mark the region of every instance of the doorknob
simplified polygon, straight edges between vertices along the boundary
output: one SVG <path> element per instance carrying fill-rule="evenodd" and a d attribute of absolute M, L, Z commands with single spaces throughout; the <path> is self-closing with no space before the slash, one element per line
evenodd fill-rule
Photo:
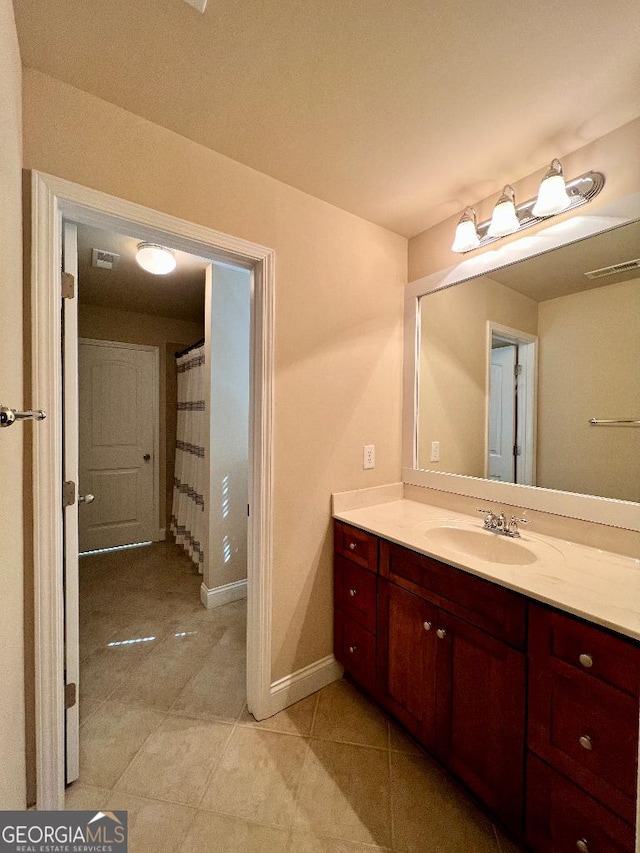
<path fill-rule="evenodd" d="M 78 497 L 78 504 L 83 503 L 89 504 L 93 502 L 95 498 L 93 494 L 89 494 L 82 496 Z"/>
<path fill-rule="evenodd" d="M 149 461 L 151 459 L 151 455 L 149 453 L 145 453 L 147 454 L 144 454 L 143 458 L 145 461 Z"/>

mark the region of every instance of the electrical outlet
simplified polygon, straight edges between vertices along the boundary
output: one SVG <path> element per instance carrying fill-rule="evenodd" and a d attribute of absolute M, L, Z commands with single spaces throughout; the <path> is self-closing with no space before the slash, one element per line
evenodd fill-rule
<path fill-rule="evenodd" d="M 363 446 L 363 469 L 373 469 L 375 466 L 375 445 L 372 444 Z"/>
<path fill-rule="evenodd" d="M 431 449 L 430 462 L 438 462 L 440 459 L 440 445 L 439 441 L 431 441 Z"/>

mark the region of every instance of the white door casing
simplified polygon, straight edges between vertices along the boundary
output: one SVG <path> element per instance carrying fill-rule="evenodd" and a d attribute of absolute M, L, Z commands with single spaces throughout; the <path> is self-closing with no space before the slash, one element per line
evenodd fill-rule
<path fill-rule="evenodd" d="M 79 510 L 77 486 L 79 479 L 78 436 L 78 298 L 76 285 L 74 297 L 63 299 L 62 306 L 64 334 L 63 333 L 62 363 L 64 392 L 63 479 L 75 485 L 73 502 L 63 509 L 64 525 L 64 616 L 65 685 L 75 685 L 75 702 L 65 710 L 65 744 L 66 784 L 70 783 L 79 777 L 79 581 L 78 571 L 79 533 Z M 77 226 L 73 223 L 64 221 L 63 226 L 63 271 L 73 276 L 76 283 L 78 272 L 77 241 Z"/>
<path fill-rule="evenodd" d="M 492 347 L 490 367 L 488 443 L 487 449 L 489 473 L 490 479 L 511 482 L 515 481 L 514 451 L 515 437 L 515 368 L 517 361 L 517 349 L 514 344 L 497 347 Z"/>
<path fill-rule="evenodd" d="M 82 494 L 91 493 L 95 500 L 82 506 L 80 512 L 80 548 L 81 552 L 157 540 L 159 531 L 158 510 L 159 499 L 158 484 L 158 373 L 159 355 L 158 348 L 110 341 L 91 341 L 82 339 L 79 346 L 79 376 L 80 490 Z"/>
<path fill-rule="evenodd" d="M 34 431 L 33 448 L 34 580 L 35 593 L 36 775 L 38 810 L 64 808 L 64 654 L 62 464 L 62 391 L 60 295 L 60 262 L 62 250 L 62 215 L 71 220 L 126 233 L 145 241 L 158 242 L 213 260 L 226 260 L 252 270 L 249 491 L 250 501 L 248 560 L 247 702 L 252 713 L 261 720 L 309 692 L 306 686 L 271 681 L 272 470 L 273 458 L 273 358 L 275 270 L 272 250 L 43 173 L 32 172 L 31 196 L 32 238 L 31 262 L 32 406 L 48 411 L 48 418 Z M 317 690 L 340 673 L 329 660 L 321 666 L 308 668 Z"/>

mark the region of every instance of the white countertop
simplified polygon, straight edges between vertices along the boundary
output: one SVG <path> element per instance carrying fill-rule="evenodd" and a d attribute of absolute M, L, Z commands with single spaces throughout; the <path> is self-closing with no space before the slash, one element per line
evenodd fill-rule
<path fill-rule="evenodd" d="M 521 538 L 504 543 L 507 549 L 511 541 L 527 549 L 516 553 L 532 558 L 529 564 L 517 565 L 494 562 L 466 553 L 442 541 L 447 535 L 435 534 L 439 542 L 430 539 L 436 529 L 447 528 L 482 531 L 482 516 L 473 517 L 406 499 L 396 499 L 354 509 L 333 508 L 335 518 L 535 599 L 640 641 L 640 560 L 535 533 L 528 528 L 521 528 Z M 487 532 L 485 536 L 498 538 L 498 534 Z"/>

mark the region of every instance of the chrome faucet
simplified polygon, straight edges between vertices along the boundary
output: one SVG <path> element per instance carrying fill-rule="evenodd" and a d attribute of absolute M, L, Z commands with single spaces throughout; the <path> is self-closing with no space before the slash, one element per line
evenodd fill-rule
<path fill-rule="evenodd" d="M 488 530 L 495 533 L 513 538 L 520 538 L 520 533 L 518 527 L 519 524 L 527 524 L 530 522 L 525 518 L 520 518 L 514 515 L 508 520 L 502 508 L 498 515 L 490 508 L 481 508 L 476 511 L 484 513 L 484 529 Z"/>

